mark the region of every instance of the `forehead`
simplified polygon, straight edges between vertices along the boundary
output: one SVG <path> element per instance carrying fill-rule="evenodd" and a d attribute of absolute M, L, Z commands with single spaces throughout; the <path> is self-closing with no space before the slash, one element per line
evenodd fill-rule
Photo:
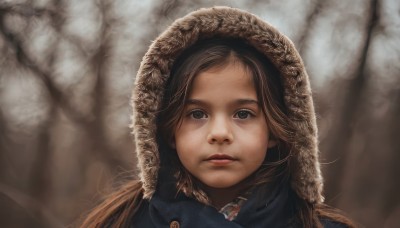
<path fill-rule="evenodd" d="M 253 82 L 252 75 L 248 69 L 245 65 L 239 62 L 233 62 L 229 61 L 228 63 L 221 66 L 213 67 L 196 75 L 193 82 L 189 98 L 194 98 L 199 99 L 203 98 L 216 99 L 222 96 L 226 97 L 239 98 L 237 99 L 246 98 L 255 98 L 256 96 L 255 87 Z"/>

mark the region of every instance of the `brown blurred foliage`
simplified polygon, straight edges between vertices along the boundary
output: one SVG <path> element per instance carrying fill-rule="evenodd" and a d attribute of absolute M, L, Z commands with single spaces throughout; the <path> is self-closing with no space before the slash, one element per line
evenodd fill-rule
<path fill-rule="evenodd" d="M 291 38 L 300 51 L 310 75 L 318 114 L 321 158 L 325 177 L 325 194 L 327 203 L 340 208 L 365 227 L 400 227 L 400 182 L 397 176 L 400 172 L 400 139 L 397 134 L 400 127 L 400 2 L 395 0 L 373 0 L 339 1 L 330 0 L 238 1 L 219 0 L 209 1 L 158 0 L 144 1 L 117 0 L 0 0 L 0 227 L 62 227 L 73 224 L 80 215 L 97 203 L 100 197 L 118 183 L 135 175 L 134 148 L 129 128 L 130 116 L 129 100 L 135 74 L 142 56 L 153 39 L 175 19 L 197 8 L 218 5 L 227 5 L 251 11 L 270 22 Z"/>

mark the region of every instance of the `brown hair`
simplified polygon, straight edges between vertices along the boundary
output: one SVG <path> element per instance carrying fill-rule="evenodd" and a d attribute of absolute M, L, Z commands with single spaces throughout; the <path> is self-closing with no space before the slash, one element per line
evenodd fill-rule
<path fill-rule="evenodd" d="M 198 74 L 211 68 L 225 65 L 231 62 L 242 64 L 252 77 L 260 105 L 268 124 L 271 135 L 278 142 L 277 146 L 268 150 L 264 163 L 246 184 L 248 188 L 267 183 L 274 182 L 278 180 L 290 181 L 291 150 L 293 143 L 293 125 L 287 116 L 287 112 L 283 99 L 283 88 L 278 71 L 268 59 L 253 47 L 242 40 L 222 38 L 213 38 L 200 41 L 183 52 L 174 63 L 165 90 L 162 107 L 158 117 L 158 131 L 163 145 L 168 145 L 173 141 L 174 133 L 181 121 L 186 98 L 190 92 L 193 80 Z M 142 191 L 140 182 L 129 182 L 126 187 L 110 197 L 101 205 L 96 208 L 87 218 L 82 227 L 100 227 L 110 222 L 114 225 L 125 225 L 138 209 L 142 201 Z M 337 211 L 323 204 L 312 204 L 301 198 L 296 194 L 292 192 L 296 213 L 292 223 L 304 227 L 322 227 L 321 218 L 345 224 L 349 227 L 356 227 L 351 221 Z M 168 156 L 161 156 L 168 159 L 174 169 L 176 179 L 177 189 L 186 195 L 206 204 L 211 203 L 207 195 L 201 188 L 196 180 L 182 165 L 173 149 L 169 147 Z"/>
<path fill-rule="evenodd" d="M 86 228 L 91 227 L 89 228 L 111 227 L 112 223 L 113 227 L 129 227 L 129 221 L 135 214 L 139 209 L 143 201 L 143 191 L 141 181 L 131 180 L 124 185 L 117 191 L 109 195 L 105 196 L 103 202 L 99 205 L 94 208 L 90 213 L 84 216 L 83 221 L 79 227 Z"/>

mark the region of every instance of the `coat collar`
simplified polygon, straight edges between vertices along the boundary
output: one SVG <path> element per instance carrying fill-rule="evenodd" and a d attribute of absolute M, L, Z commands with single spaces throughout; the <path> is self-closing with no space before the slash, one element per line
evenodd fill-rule
<path fill-rule="evenodd" d="M 287 183 L 278 183 L 275 188 L 271 188 L 272 184 L 265 186 L 261 186 L 255 189 L 255 191 L 241 209 L 238 215 L 234 221 L 235 222 L 242 225 L 244 227 L 288 227 L 288 223 L 293 216 L 294 215 L 293 206 L 290 199 L 289 187 Z"/>
<path fill-rule="evenodd" d="M 167 226 L 173 221 L 178 221 L 181 227 L 230 227 L 234 228 L 245 227 L 288 227 L 287 224 L 293 216 L 293 207 L 290 202 L 289 195 L 290 197 L 288 184 L 280 184 L 272 190 L 266 186 L 261 186 L 255 189 L 241 209 L 237 217 L 232 221 L 226 220 L 222 214 L 217 211 L 214 207 L 205 205 L 191 198 L 186 197 L 183 193 L 173 196 L 170 191 L 174 189 L 172 182 L 162 184 L 163 191 L 156 191 L 153 197 L 150 201 L 149 205 L 151 220 L 158 226 Z"/>

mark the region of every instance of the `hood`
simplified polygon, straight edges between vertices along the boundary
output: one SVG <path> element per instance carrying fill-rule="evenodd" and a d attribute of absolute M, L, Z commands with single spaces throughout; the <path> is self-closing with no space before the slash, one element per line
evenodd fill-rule
<path fill-rule="evenodd" d="M 200 39 L 214 37 L 212 36 L 239 38 L 245 40 L 266 56 L 276 67 L 279 71 L 284 88 L 284 101 L 288 111 L 288 117 L 294 123 L 295 139 L 292 155 L 295 169 L 291 170 L 290 186 L 300 197 L 311 203 L 319 203 L 323 202 L 322 191 L 323 185 L 318 158 L 317 133 L 316 121 L 308 76 L 301 58 L 290 40 L 272 26 L 253 14 L 237 9 L 226 7 L 214 7 L 195 11 L 177 20 L 160 35 L 150 46 L 142 61 L 136 76 L 132 100 L 133 111 L 132 126 L 138 159 L 139 177 L 143 185 L 145 199 L 150 199 L 154 193 L 157 185 L 157 179 L 160 166 L 160 157 L 157 142 L 157 114 L 161 106 L 164 89 L 174 61 L 182 51 L 192 45 Z"/>

